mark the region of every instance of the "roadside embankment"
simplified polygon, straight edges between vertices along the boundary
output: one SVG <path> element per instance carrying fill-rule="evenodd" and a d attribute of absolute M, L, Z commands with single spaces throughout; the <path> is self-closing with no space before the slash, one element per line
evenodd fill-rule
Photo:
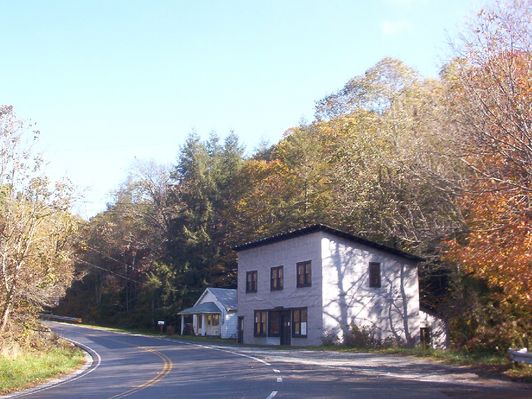
<path fill-rule="evenodd" d="M 3 348 L 0 352 L 0 395 L 1 395 L 31 387 L 72 372 L 83 364 L 85 360 L 84 352 L 70 342 L 62 340 L 55 340 L 52 347 L 45 348 L 22 348 L 14 346 L 10 348 Z"/>

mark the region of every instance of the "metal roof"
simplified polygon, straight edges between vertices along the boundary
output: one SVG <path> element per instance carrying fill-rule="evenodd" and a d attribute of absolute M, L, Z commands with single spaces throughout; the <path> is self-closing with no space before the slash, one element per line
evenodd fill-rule
<path fill-rule="evenodd" d="M 254 241 L 241 244 L 231 248 L 236 251 L 240 251 L 278 242 L 317 232 L 324 232 L 358 243 L 386 252 L 411 260 L 418 262 L 424 260 L 424 259 L 418 256 L 390 247 L 359 237 L 349 233 L 338 230 L 322 224 L 317 224 L 267 237 Z"/>
<path fill-rule="evenodd" d="M 220 309 L 218 307 L 214 302 L 206 302 L 195 306 L 185 309 L 178 313 L 178 315 L 203 314 L 211 314 L 222 313 Z"/>
<path fill-rule="evenodd" d="M 237 309 L 237 289 L 213 288 L 207 288 L 228 311 Z"/>

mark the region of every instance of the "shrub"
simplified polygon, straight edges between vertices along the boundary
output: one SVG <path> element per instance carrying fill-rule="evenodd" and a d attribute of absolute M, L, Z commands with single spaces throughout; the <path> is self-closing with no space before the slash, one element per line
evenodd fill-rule
<path fill-rule="evenodd" d="M 377 330 L 376 326 L 365 326 L 359 327 L 353 322 L 352 322 L 349 330 L 344 336 L 343 344 L 347 346 L 360 347 L 381 347 L 381 341 L 377 334 Z"/>
<path fill-rule="evenodd" d="M 335 345 L 339 344 L 339 342 L 338 329 L 334 328 L 335 329 L 330 329 L 324 330 L 321 337 L 321 341 L 323 345 Z"/>

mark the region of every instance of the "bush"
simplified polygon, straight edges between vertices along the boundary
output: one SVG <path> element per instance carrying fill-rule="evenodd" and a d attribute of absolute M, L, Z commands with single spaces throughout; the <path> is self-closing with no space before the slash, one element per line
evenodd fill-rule
<path fill-rule="evenodd" d="M 322 334 L 321 339 L 322 344 L 328 346 L 335 345 L 339 344 L 338 329 L 326 329 L 328 330 L 324 330 Z"/>
<path fill-rule="evenodd" d="M 344 339 L 343 343 L 347 346 L 360 347 L 371 347 L 373 348 L 381 346 L 381 341 L 377 334 L 377 328 L 374 326 L 366 326 L 358 327 L 353 321 L 350 326 L 350 330 L 344 335 Z"/>

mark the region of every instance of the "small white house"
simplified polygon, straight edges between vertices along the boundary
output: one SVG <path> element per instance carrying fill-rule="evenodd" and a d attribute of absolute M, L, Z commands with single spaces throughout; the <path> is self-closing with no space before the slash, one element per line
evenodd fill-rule
<path fill-rule="evenodd" d="M 237 331 L 239 342 L 248 344 L 285 345 L 319 345 L 332 337 L 340 340 L 351 331 L 353 325 L 374 335 L 376 339 L 412 345 L 420 342 L 420 335 L 431 337 L 428 328 L 435 324 L 433 320 L 420 313 L 418 274 L 417 264 L 422 258 L 322 225 L 315 225 L 240 245 L 234 248 L 238 254 L 238 324 Z M 444 336 L 438 336 L 438 344 L 444 341 Z"/>
<path fill-rule="evenodd" d="M 192 326 L 194 335 L 205 336 L 215 336 L 223 338 L 236 338 L 236 331 L 237 317 L 236 313 L 237 305 L 237 289 L 207 288 L 198 299 L 192 307 L 185 309 L 178 313 L 181 317 L 181 336 L 184 332 L 185 322 L 185 317 L 192 317 Z"/>

